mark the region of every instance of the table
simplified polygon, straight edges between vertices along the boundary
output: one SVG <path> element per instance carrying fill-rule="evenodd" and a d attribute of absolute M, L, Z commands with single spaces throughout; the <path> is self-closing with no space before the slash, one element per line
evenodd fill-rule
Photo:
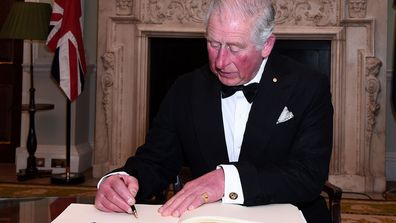
<path fill-rule="evenodd" d="M 15 223 L 49 223 L 54 219 L 71 203 L 75 203 L 94 204 L 94 197 L 30 197 L 28 198 L 0 198 L 0 222 Z"/>

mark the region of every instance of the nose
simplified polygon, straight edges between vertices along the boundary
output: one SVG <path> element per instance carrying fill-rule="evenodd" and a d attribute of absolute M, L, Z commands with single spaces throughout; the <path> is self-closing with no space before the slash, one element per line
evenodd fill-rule
<path fill-rule="evenodd" d="M 216 63 L 216 68 L 221 70 L 227 66 L 229 62 L 229 53 L 226 47 L 222 47 L 218 50 L 215 65 Z"/>

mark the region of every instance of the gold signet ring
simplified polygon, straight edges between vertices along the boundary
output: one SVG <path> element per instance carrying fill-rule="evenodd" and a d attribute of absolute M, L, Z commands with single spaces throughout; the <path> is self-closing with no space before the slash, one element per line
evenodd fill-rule
<path fill-rule="evenodd" d="M 207 203 L 209 198 L 207 193 L 206 192 L 201 195 L 201 196 L 204 201 L 204 203 Z"/>

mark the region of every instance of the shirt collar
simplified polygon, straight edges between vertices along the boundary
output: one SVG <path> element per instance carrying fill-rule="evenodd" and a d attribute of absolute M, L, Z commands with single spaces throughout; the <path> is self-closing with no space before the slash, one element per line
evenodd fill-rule
<path fill-rule="evenodd" d="M 268 59 L 268 57 L 266 58 L 264 58 L 258 71 L 256 75 L 252 80 L 245 84 L 246 85 L 253 83 L 259 83 L 261 79 L 266 63 Z"/>

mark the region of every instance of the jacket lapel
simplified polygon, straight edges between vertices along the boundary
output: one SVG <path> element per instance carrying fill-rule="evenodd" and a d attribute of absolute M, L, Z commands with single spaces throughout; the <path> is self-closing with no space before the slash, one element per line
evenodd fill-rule
<path fill-rule="evenodd" d="M 223 126 L 221 106 L 220 86 L 215 76 L 207 69 L 204 75 L 199 75 L 199 80 L 194 82 L 193 96 L 192 101 L 192 109 L 194 126 L 196 127 L 196 132 L 197 142 L 199 142 L 203 157 L 207 162 L 210 168 L 221 163 L 228 163 L 228 158 Z"/>
<path fill-rule="evenodd" d="M 282 59 L 279 59 L 277 55 L 271 54 L 268 60 L 259 85 L 259 90 L 253 103 L 246 126 L 239 161 L 243 161 L 252 157 L 257 157 L 257 153 L 261 151 L 257 148 L 265 149 L 273 131 L 273 129 L 276 125 L 276 122 L 284 107 L 286 106 L 294 85 L 295 79 L 288 71 L 289 67 L 284 69 Z"/>

